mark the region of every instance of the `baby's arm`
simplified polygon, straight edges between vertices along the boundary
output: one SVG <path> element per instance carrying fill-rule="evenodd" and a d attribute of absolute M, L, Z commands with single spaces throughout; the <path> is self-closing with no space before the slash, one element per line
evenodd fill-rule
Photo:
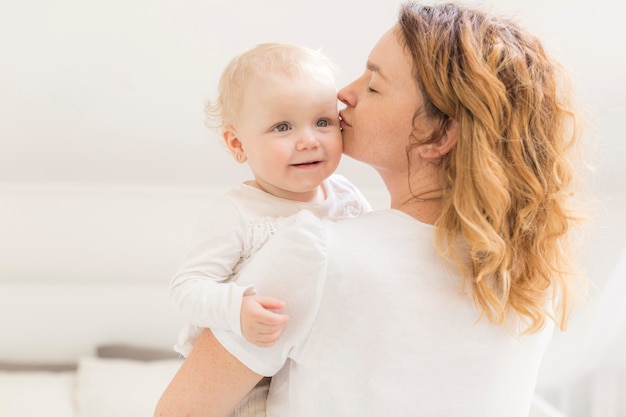
<path fill-rule="evenodd" d="M 242 301 L 246 294 L 255 294 L 253 285 L 241 286 L 232 280 L 235 266 L 240 262 L 245 231 L 245 226 L 237 212 L 228 200 L 212 201 L 212 207 L 198 221 L 195 228 L 191 249 L 183 259 L 180 267 L 170 282 L 170 297 L 175 307 L 186 322 L 195 327 L 229 330 L 241 335 L 241 326 L 240 317 Z"/>
<path fill-rule="evenodd" d="M 243 337 L 250 342 L 259 346 L 271 346 L 276 342 L 287 320 L 287 316 L 276 312 L 285 305 L 278 299 L 256 296 L 253 285 L 239 285 L 233 279 L 235 266 L 241 262 L 244 238 L 246 240 L 247 226 L 229 201 L 220 201 L 213 204 L 210 217 L 201 218 L 195 230 L 195 237 L 192 249 L 187 255 L 180 269 L 171 281 L 170 290 L 171 298 L 182 317 L 190 324 L 198 328 L 208 328 L 231 331 Z"/>
<path fill-rule="evenodd" d="M 225 416 L 231 413 L 237 404 L 263 376 L 275 375 L 295 352 L 299 351 L 308 338 L 316 317 L 325 286 L 327 266 L 326 234 L 311 213 L 300 213 L 294 225 L 267 243 L 241 272 L 240 278 L 242 282 L 258 282 L 259 291 L 275 294 L 289 301 L 285 307 L 291 317 L 291 322 L 276 345 L 270 348 L 261 348 L 251 345 L 228 331 L 204 331 L 180 369 L 161 397 L 154 417 L 213 416 Z M 258 301 L 263 305 L 262 296 L 249 296 L 244 298 Z"/>

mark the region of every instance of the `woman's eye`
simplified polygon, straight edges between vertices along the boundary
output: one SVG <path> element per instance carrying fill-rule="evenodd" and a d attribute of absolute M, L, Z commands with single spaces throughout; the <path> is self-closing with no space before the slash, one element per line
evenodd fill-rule
<path fill-rule="evenodd" d="M 368 92 L 375 93 L 379 92 L 378 91 L 374 89 L 373 88 L 368 86 Z"/>
<path fill-rule="evenodd" d="M 273 130 L 279 132 L 284 132 L 289 130 L 290 128 L 288 124 L 286 123 L 281 123 L 277 125 L 276 125 Z"/>
<path fill-rule="evenodd" d="M 329 122 L 328 120 L 323 119 L 318 121 L 317 120 L 316 126 L 319 127 L 328 127 L 330 123 Z"/>

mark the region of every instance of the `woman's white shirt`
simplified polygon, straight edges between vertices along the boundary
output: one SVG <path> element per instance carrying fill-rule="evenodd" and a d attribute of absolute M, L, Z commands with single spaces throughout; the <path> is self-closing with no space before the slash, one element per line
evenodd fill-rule
<path fill-rule="evenodd" d="M 238 283 L 254 282 L 259 294 L 275 296 L 287 301 L 285 311 L 291 318 L 277 345 L 271 348 L 257 348 L 232 332 L 215 330 L 214 334 L 223 345 L 244 364 L 259 374 L 273 377 L 267 408 L 268 417 L 297 416 L 410 416 L 527 417 L 539 367 L 553 330 L 551 323 L 538 333 L 520 336 L 523 324 L 514 313 L 504 325 L 496 326 L 479 317 L 470 293 L 463 291 L 461 277 L 434 249 L 434 227 L 420 222 L 401 212 L 389 209 L 337 221 L 321 220 L 305 211 L 297 215 L 272 238 L 241 271 Z"/>

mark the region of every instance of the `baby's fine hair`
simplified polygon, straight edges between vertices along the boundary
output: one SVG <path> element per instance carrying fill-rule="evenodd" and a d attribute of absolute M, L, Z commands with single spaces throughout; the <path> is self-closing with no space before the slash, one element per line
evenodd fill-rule
<path fill-rule="evenodd" d="M 205 124 L 211 128 L 219 128 L 236 123 L 236 117 L 242 104 L 245 92 L 250 81 L 262 78 L 266 74 L 279 74 L 288 77 L 303 76 L 320 78 L 334 82 L 335 68 L 331 60 L 319 51 L 296 45 L 279 43 L 264 43 L 241 52 L 232 59 L 222 72 L 218 86 L 218 97 L 205 106 L 206 117 Z"/>

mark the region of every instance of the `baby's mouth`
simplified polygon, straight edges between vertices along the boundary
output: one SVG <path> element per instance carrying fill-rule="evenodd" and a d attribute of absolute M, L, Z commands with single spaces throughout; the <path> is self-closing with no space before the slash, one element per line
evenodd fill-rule
<path fill-rule="evenodd" d="M 310 162 L 306 162 L 300 163 L 292 164 L 292 166 L 301 167 L 313 166 L 317 165 L 321 163 L 321 161 L 308 161 Z"/>

